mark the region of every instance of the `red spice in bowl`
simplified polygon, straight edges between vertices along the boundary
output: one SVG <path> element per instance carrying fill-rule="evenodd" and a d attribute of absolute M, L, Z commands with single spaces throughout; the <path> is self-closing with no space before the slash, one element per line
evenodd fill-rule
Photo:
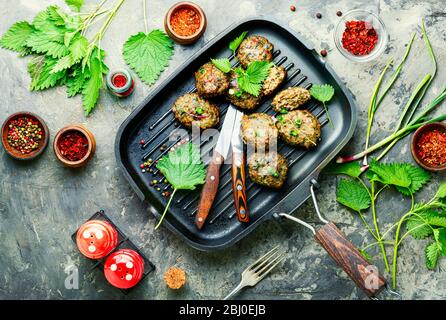
<path fill-rule="evenodd" d="M 64 133 L 60 136 L 58 140 L 57 145 L 62 156 L 68 160 L 73 162 L 78 161 L 84 158 L 88 151 L 88 140 L 86 136 L 81 132 L 72 130 Z"/>
<path fill-rule="evenodd" d="M 205 31 L 207 23 L 205 14 L 201 7 L 192 2 L 183 1 L 173 5 L 166 14 L 164 20 L 164 28 L 169 37 L 179 44 L 191 44 L 197 41 L 202 36 Z"/>
<path fill-rule="evenodd" d="M 172 13 L 170 20 L 170 24 L 174 32 L 179 35 L 186 37 L 194 35 L 200 27 L 201 22 L 201 18 L 197 10 L 196 11 L 193 7 L 185 6 L 179 8 Z"/>
<path fill-rule="evenodd" d="M 353 20 L 351 21 L 346 21 L 345 25 L 345 29 L 342 36 L 342 42 L 343 48 L 352 54 L 357 56 L 361 56 L 366 55 L 372 52 L 378 42 L 378 35 L 376 31 L 373 26 L 369 23 L 365 21 L 359 21 Z"/>
<path fill-rule="evenodd" d="M 432 123 L 421 127 L 416 131 L 412 139 L 411 151 L 414 158 L 421 166 L 428 170 L 435 171 L 446 170 L 446 125 L 443 123 Z"/>
<path fill-rule="evenodd" d="M 84 126 L 80 124 L 75 124 L 62 128 L 56 135 L 53 145 L 54 151 L 57 158 L 60 161 L 66 166 L 74 168 L 80 167 L 86 165 L 93 156 L 96 149 L 96 143 L 93 133 Z"/>

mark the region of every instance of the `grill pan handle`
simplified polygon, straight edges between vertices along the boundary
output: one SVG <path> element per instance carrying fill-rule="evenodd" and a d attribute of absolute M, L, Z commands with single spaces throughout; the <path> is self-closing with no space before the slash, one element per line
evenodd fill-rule
<path fill-rule="evenodd" d="M 360 253 L 350 240 L 348 240 L 344 233 L 331 222 L 329 222 L 315 232 L 315 240 L 321 245 L 334 260 L 347 274 L 364 293 L 370 298 L 374 297 L 382 291 L 386 285 L 385 279 L 378 273 L 378 269 L 367 261 Z"/>
<path fill-rule="evenodd" d="M 372 265 L 361 255 L 359 251 L 340 229 L 330 222 L 323 218 L 320 212 L 315 194 L 315 189 L 318 188 L 318 182 L 313 178 L 310 182 L 310 191 L 316 212 L 320 220 L 324 223 L 323 227 L 316 229 L 304 221 L 285 213 L 281 213 L 273 215 L 277 218 L 283 217 L 298 223 L 310 229 L 314 235 L 315 240 L 320 244 L 333 259 L 347 274 L 351 278 L 358 288 L 362 290 L 368 297 L 373 298 L 386 288 L 386 281 L 379 273 L 377 267 Z"/>

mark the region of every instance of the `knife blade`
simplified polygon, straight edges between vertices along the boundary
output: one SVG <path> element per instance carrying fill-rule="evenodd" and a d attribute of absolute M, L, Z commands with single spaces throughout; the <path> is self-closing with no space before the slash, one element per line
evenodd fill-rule
<path fill-rule="evenodd" d="M 250 221 L 249 220 L 246 187 L 245 159 L 242 139 L 240 135 L 242 116 L 243 118 L 243 112 L 237 110 L 237 114 L 234 125 L 231 142 L 232 148 L 232 184 L 234 200 L 236 208 L 236 212 L 238 220 L 245 223 Z"/>
<path fill-rule="evenodd" d="M 200 197 L 195 223 L 198 229 L 202 228 L 212 206 L 218 189 L 220 177 L 220 172 L 221 166 L 227 157 L 229 152 L 234 125 L 237 113 L 236 109 L 230 105 L 227 110 L 223 125 L 213 152 L 213 155 L 208 167 L 205 183 Z"/>

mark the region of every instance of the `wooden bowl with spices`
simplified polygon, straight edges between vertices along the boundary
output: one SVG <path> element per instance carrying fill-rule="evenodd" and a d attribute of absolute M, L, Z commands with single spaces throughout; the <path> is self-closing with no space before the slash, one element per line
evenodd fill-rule
<path fill-rule="evenodd" d="M 446 124 L 441 122 L 436 122 L 434 123 L 427 124 L 417 129 L 413 135 L 411 143 L 411 150 L 414 160 L 422 167 L 427 170 L 436 172 L 446 170 Z"/>
<path fill-rule="evenodd" d="M 38 116 L 29 112 L 19 112 L 11 115 L 5 120 L 2 126 L 2 144 L 8 154 L 15 159 L 20 160 L 31 160 L 42 154 L 48 145 L 49 135 L 49 131 L 47 126 L 43 120 Z"/>
<path fill-rule="evenodd" d="M 207 23 L 206 16 L 201 7 L 196 4 L 191 2 L 184 1 L 174 4 L 168 11 L 165 16 L 164 25 L 166 33 L 176 42 L 180 44 L 191 44 L 197 41 L 205 31 Z"/>
<path fill-rule="evenodd" d="M 70 125 L 60 129 L 55 138 L 53 144 L 53 149 L 58 160 L 68 167 L 75 168 L 85 166 L 95 153 L 96 147 L 96 142 L 94 136 L 91 131 L 81 124 L 77 124 L 73 125 Z"/>

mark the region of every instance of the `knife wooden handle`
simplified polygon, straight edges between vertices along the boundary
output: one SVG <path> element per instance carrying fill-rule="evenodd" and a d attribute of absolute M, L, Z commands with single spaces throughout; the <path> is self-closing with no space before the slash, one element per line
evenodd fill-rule
<path fill-rule="evenodd" d="M 249 222 L 248 208 L 247 201 L 246 186 L 245 163 L 245 158 L 243 153 L 237 152 L 232 153 L 232 185 L 234 198 L 238 220 L 241 222 Z"/>
<path fill-rule="evenodd" d="M 315 238 L 335 261 L 347 274 L 355 283 L 357 287 L 364 291 L 369 297 L 374 297 L 385 288 L 386 283 L 384 278 L 378 273 L 378 269 L 372 265 L 362 256 L 358 250 L 333 223 L 327 223 L 316 232 Z"/>
<path fill-rule="evenodd" d="M 216 151 L 214 151 L 212 159 L 208 167 L 205 183 L 203 188 L 199 202 L 198 210 L 195 219 L 195 223 L 199 230 L 202 228 L 207 217 L 213 204 L 216 195 L 218 190 L 220 177 L 220 170 L 224 160 L 223 156 Z"/>

